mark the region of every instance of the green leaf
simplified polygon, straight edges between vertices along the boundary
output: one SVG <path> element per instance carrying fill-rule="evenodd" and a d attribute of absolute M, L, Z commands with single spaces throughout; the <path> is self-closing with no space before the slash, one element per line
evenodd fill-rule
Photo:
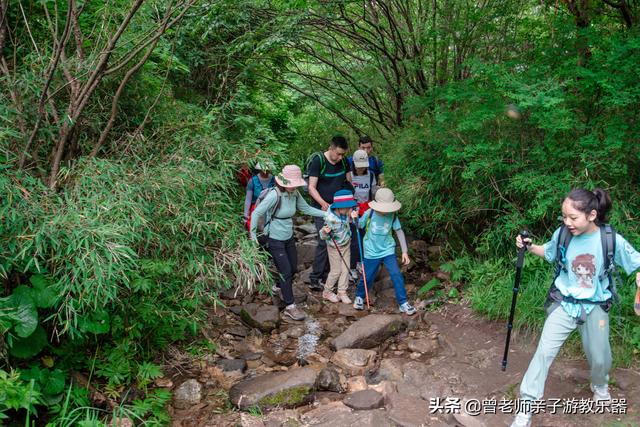
<path fill-rule="evenodd" d="M 53 287 L 51 280 L 45 276 L 36 274 L 36 275 L 31 276 L 30 281 L 33 286 L 33 298 L 38 308 L 50 308 L 56 304 L 58 297 Z"/>
<path fill-rule="evenodd" d="M 38 313 L 34 302 L 32 289 L 26 286 L 22 285 L 14 289 L 14 291 L 10 298 L 10 303 L 15 309 L 11 316 L 13 320 L 15 333 L 20 337 L 28 337 L 33 333 L 38 325 Z"/>
<path fill-rule="evenodd" d="M 440 285 L 440 281 L 436 278 L 434 277 L 428 282 L 424 285 L 418 290 L 418 295 L 421 296 L 427 293 Z"/>
<path fill-rule="evenodd" d="M 96 334 L 101 334 L 109 332 L 110 328 L 110 320 L 108 312 L 101 310 L 84 316 L 79 319 L 79 326 L 80 330 L 84 332 L 88 332 Z"/>
<path fill-rule="evenodd" d="M 35 356 L 48 344 L 46 333 L 43 327 L 38 324 L 34 332 L 29 336 L 22 338 L 14 338 L 11 343 L 10 348 L 10 354 L 15 357 L 25 359 Z"/>

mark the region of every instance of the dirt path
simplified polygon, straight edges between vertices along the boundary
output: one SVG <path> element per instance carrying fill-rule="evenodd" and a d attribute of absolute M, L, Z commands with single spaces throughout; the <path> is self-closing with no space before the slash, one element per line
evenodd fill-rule
<path fill-rule="evenodd" d="M 263 296 L 225 299 L 226 307 L 212 313 L 213 326 L 207 335 L 218 345 L 217 354 L 208 354 L 192 360 L 188 369 L 174 370 L 173 383 L 180 384 L 185 378 L 196 378 L 205 388 L 200 402 L 185 409 L 171 408 L 174 426 L 232 426 L 361 425 L 508 426 L 513 417 L 519 383 L 534 350 L 537 338 L 513 333 L 507 371 L 500 370 L 504 346 L 506 324 L 487 321 L 473 312 L 464 300 L 458 304 L 447 304 L 434 308 L 415 298 L 415 285 L 436 274 L 428 267 L 426 258 L 407 275 L 407 286 L 411 300 L 417 301 L 423 308 L 416 316 L 404 318 L 407 328 L 373 348 L 375 359 L 362 373 L 354 373 L 335 362 L 332 341 L 351 325 L 368 314 L 354 311 L 350 306 L 327 303 L 308 291 L 300 275 L 294 291 L 311 318 L 304 323 L 283 321 L 269 333 L 245 326 L 237 314 L 248 302 L 262 308 L 272 305 L 271 297 Z M 561 355 L 552 366 L 545 393 L 546 412 L 555 407 L 557 413 L 541 413 L 534 416 L 533 426 L 640 426 L 640 374 L 632 370 L 616 369 L 612 374 L 612 397 L 626 400 L 626 404 L 609 406 L 603 414 L 593 413 L 600 409 L 590 405 L 589 376 L 585 357 L 569 358 Z M 317 390 L 306 400 L 310 403 L 290 409 L 251 410 L 242 413 L 230 405 L 227 394 L 231 386 L 243 380 L 297 369 L 301 364 L 319 371 L 329 367 L 339 373 L 341 393 Z M 385 397 L 381 408 L 355 411 L 343 404 L 349 394 L 364 389 L 375 390 Z M 387 278 L 376 285 L 374 313 L 396 313 L 396 305 Z M 228 369 L 235 361 L 246 364 L 246 368 Z M 464 415 L 466 409 L 478 415 Z"/>

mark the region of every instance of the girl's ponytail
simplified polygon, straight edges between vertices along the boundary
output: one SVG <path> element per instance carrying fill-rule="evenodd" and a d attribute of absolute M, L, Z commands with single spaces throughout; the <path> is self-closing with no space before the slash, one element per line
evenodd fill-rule
<path fill-rule="evenodd" d="M 596 209 L 598 213 L 597 222 L 601 224 L 607 222 L 607 214 L 612 206 L 612 201 L 607 191 L 601 188 L 597 188 L 592 191 L 598 202 L 598 208 Z"/>
<path fill-rule="evenodd" d="M 609 193 L 599 187 L 592 191 L 582 188 L 578 188 L 570 191 L 566 198 L 572 200 L 574 203 L 575 208 L 588 215 L 593 210 L 597 211 L 596 223 L 601 224 L 606 223 L 608 211 L 612 208 L 612 202 Z"/>

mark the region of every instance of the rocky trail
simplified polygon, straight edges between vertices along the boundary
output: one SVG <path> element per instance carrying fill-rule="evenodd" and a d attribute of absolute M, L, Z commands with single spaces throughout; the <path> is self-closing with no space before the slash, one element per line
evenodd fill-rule
<path fill-rule="evenodd" d="M 439 426 L 489 427 L 509 425 L 513 417 L 519 383 L 535 347 L 536 337 L 513 333 L 506 373 L 500 370 L 506 329 L 504 322 L 489 322 L 473 312 L 465 301 L 432 305 L 433 299 L 420 300 L 416 295 L 417 288 L 433 277 L 439 277 L 447 290 L 460 285 L 448 281 L 448 275 L 437 268 L 438 248 L 421 241 L 411 241 L 412 264 L 405 271 L 409 296 L 419 310 L 415 316 L 398 315 L 390 279 L 385 274 L 374 284 L 372 310 L 357 311 L 349 305 L 327 303 L 316 293 L 310 292 L 304 282 L 313 258 L 315 228 L 300 223 L 296 228 L 300 266 L 294 289 L 297 303 L 310 315 L 304 322 L 288 321 L 281 316 L 273 298 L 267 295 L 238 295 L 231 291 L 222 295 L 225 306 L 211 311 L 211 328 L 204 333 L 216 347 L 215 352 L 194 356 L 174 348 L 165 354 L 168 376 L 155 382 L 157 386 L 172 388 L 174 400 L 170 410 L 174 426 L 227 426 L 264 427 L 297 426 Z M 628 369 L 616 369 L 612 374 L 612 397 L 627 400 L 603 409 L 590 406 L 589 375 L 586 360 L 581 356 L 574 360 L 560 356 L 552 367 L 545 394 L 545 412 L 534 416 L 533 426 L 640 426 L 640 373 Z M 355 286 L 350 286 L 351 297 Z"/>

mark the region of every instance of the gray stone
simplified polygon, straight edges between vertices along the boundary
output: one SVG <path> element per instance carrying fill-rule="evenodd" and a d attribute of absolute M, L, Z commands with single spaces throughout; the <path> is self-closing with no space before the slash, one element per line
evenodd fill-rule
<path fill-rule="evenodd" d="M 344 392 L 343 388 L 341 384 L 340 377 L 339 373 L 333 368 L 324 368 L 319 374 L 316 382 L 318 390 L 324 390 L 338 392 Z"/>
<path fill-rule="evenodd" d="M 369 410 L 384 407 L 384 398 L 382 394 L 374 390 L 368 389 L 366 390 L 360 391 L 347 395 L 343 401 L 344 404 L 349 407 L 356 410 Z"/>
<path fill-rule="evenodd" d="M 453 416 L 457 423 L 458 424 L 464 427 L 485 427 L 489 426 L 478 416 L 473 416 L 465 413 L 454 413 Z"/>
<path fill-rule="evenodd" d="M 263 421 L 262 421 L 260 417 L 254 416 L 247 413 L 241 413 L 240 416 L 240 426 L 243 427 L 265 427 L 265 425 Z"/>
<path fill-rule="evenodd" d="M 225 332 L 238 337 L 245 337 L 248 335 L 249 331 L 246 327 L 239 325 L 233 325 L 235 326 L 226 327 Z"/>
<path fill-rule="evenodd" d="M 239 314 L 243 322 L 252 327 L 267 333 L 278 327 L 280 320 L 279 311 L 277 307 L 269 305 L 270 306 L 254 303 L 243 305 Z"/>
<path fill-rule="evenodd" d="M 375 376 L 372 380 L 373 383 L 376 383 L 385 380 L 397 382 L 403 380 L 403 365 L 407 363 L 406 359 L 398 358 L 384 358 L 381 362 L 378 370 Z"/>
<path fill-rule="evenodd" d="M 359 411 L 355 412 L 346 406 L 341 402 L 332 402 L 320 406 L 306 413 L 301 417 L 302 425 L 306 426 L 321 427 L 352 427 L 356 426 L 377 427 L 390 427 L 394 426 L 387 416 L 384 410 L 380 409 L 365 411 Z"/>
<path fill-rule="evenodd" d="M 440 349 L 440 345 L 437 337 L 426 338 L 412 339 L 408 341 L 408 347 L 411 351 L 418 352 L 431 357 L 436 355 Z"/>
<path fill-rule="evenodd" d="M 348 348 L 339 350 L 331 357 L 330 361 L 351 375 L 362 375 L 367 371 L 373 368 L 375 360 L 376 353 L 374 350 L 360 349 L 352 349 Z"/>
<path fill-rule="evenodd" d="M 291 427 L 300 425 L 299 420 L 299 414 L 295 410 L 287 409 L 285 410 L 276 410 L 268 414 L 263 417 L 263 421 L 266 427 Z"/>
<path fill-rule="evenodd" d="M 305 241 L 296 245 L 297 249 L 297 253 L 298 265 L 302 267 L 303 266 L 312 264 L 312 263 L 315 258 L 315 253 L 317 245 L 315 241 Z"/>
<path fill-rule="evenodd" d="M 355 322 L 340 335 L 334 339 L 333 344 L 336 350 L 348 348 L 370 348 L 375 347 L 387 339 L 406 328 L 406 321 L 399 315 L 371 314 Z"/>
<path fill-rule="evenodd" d="M 202 398 L 202 386 L 196 379 L 189 379 L 181 384 L 174 392 L 174 406 L 179 409 L 187 409 L 192 406 L 198 404 Z"/>
<path fill-rule="evenodd" d="M 406 395 L 402 395 L 398 393 L 391 393 L 386 399 L 387 412 L 391 420 L 403 427 L 419 427 L 430 423 L 428 411 L 428 406 L 425 401 L 416 397 Z"/>
<path fill-rule="evenodd" d="M 245 380 L 233 386 L 229 391 L 229 398 L 234 405 L 241 409 L 247 409 L 253 406 L 257 406 L 264 409 L 277 406 L 284 407 L 295 407 L 307 402 L 315 384 L 317 375 L 316 371 L 310 368 L 296 368 L 284 372 L 268 374 Z"/>
<path fill-rule="evenodd" d="M 222 359 L 215 364 L 220 367 L 223 372 L 235 372 L 244 373 L 247 367 L 247 362 L 242 359 Z"/>

